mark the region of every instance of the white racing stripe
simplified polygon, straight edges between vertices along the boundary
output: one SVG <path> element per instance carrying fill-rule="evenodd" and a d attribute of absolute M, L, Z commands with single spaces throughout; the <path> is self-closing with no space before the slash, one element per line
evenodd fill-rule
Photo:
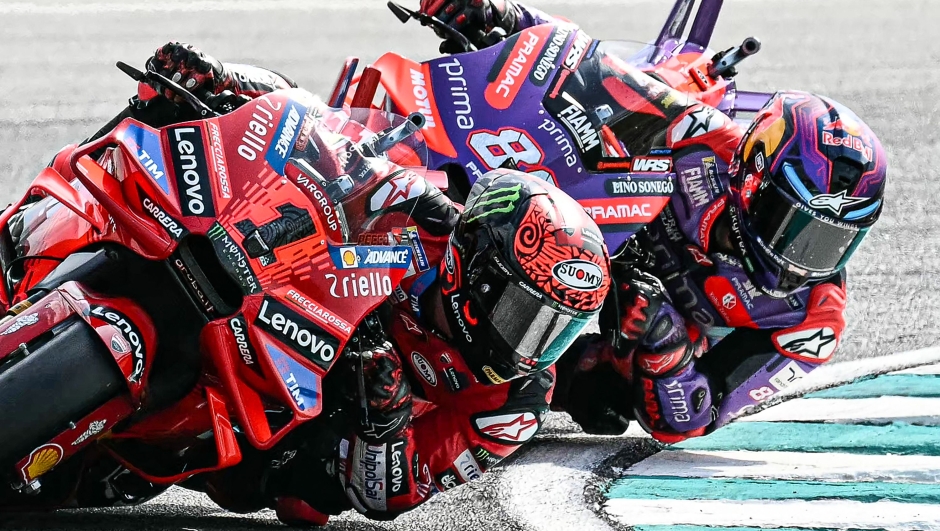
<path fill-rule="evenodd" d="M 849 423 L 879 423 L 902 422 L 934 426 L 940 425 L 940 399 L 936 398 L 893 396 L 857 399 L 837 399 L 815 398 L 796 399 L 776 405 L 753 415 L 742 418 L 741 422 L 756 421 L 828 422 Z"/>
<path fill-rule="evenodd" d="M 606 507 L 608 514 L 627 525 L 672 525 L 683 524 L 701 526 L 729 527 L 740 526 L 750 529 L 779 527 L 822 528 L 882 529 L 892 531 L 936 531 L 940 530 L 940 506 L 927 504 L 911 504 L 883 501 L 872 503 L 865 503 L 850 501 L 807 501 L 797 500 L 779 501 L 659 500 L 615 499 L 607 502 Z"/>
<path fill-rule="evenodd" d="M 929 365 L 921 366 L 902 370 L 891 373 L 892 374 L 924 375 L 940 375 L 940 364 L 933 364 Z"/>
<path fill-rule="evenodd" d="M 770 479 L 804 481 L 842 481 L 847 482 L 870 481 L 920 483 L 933 483 L 940 480 L 940 456 L 863 455 L 840 453 L 813 453 L 766 451 L 698 451 L 684 450 L 660 452 L 630 467 L 626 473 L 633 476 L 665 476 L 695 478 L 723 478 Z"/>

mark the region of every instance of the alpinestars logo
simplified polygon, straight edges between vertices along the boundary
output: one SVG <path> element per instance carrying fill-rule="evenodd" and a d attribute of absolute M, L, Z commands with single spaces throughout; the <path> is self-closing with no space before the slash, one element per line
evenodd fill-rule
<path fill-rule="evenodd" d="M 427 189 L 427 181 L 413 172 L 408 171 L 400 174 L 394 177 L 381 186 L 373 195 L 370 199 L 369 206 L 373 213 L 388 209 L 403 202 L 416 198 L 424 194 Z"/>
<path fill-rule="evenodd" d="M 677 143 L 681 141 L 697 137 L 716 130 L 724 125 L 724 121 L 716 110 L 709 107 L 702 106 L 686 115 L 673 129 L 671 137 L 673 143 Z"/>
<path fill-rule="evenodd" d="M 837 194 L 821 194 L 814 197 L 809 201 L 809 205 L 816 208 L 825 208 L 830 210 L 840 217 L 844 208 L 866 201 L 866 198 L 847 196 L 847 191 L 843 190 Z"/>
<path fill-rule="evenodd" d="M 837 347 L 838 339 L 832 329 L 828 327 L 822 327 L 775 335 L 774 341 L 781 352 L 786 355 L 794 355 L 810 361 L 821 363 L 830 358 Z"/>
<path fill-rule="evenodd" d="M 523 444 L 532 438 L 539 429 L 539 419 L 532 411 L 525 411 L 516 413 L 506 414 L 486 415 L 477 417 L 473 420 L 476 431 L 484 437 L 499 443 L 513 445 Z"/>

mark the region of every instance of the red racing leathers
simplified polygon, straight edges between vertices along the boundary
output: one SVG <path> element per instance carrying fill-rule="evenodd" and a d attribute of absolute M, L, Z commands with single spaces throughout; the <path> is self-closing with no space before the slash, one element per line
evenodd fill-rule
<path fill-rule="evenodd" d="M 437 279 L 452 229 L 456 223 L 458 208 L 437 189 L 428 183 L 412 214 L 417 223 L 410 242 L 415 251 L 414 275 L 406 278 L 397 292 L 387 325 L 388 336 L 403 361 L 404 371 L 414 393 L 414 416 L 398 433 L 383 444 L 369 444 L 355 437 L 340 443 L 340 475 L 350 499 L 357 510 L 375 519 L 391 518 L 424 502 L 435 492 L 446 490 L 475 479 L 534 436 L 548 407 L 554 383 L 554 368 L 498 385 L 480 383 L 474 377 L 459 352 L 431 327 L 427 312 L 440 305 Z M 400 226 L 403 218 L 388 214 L 370 229 L 380 237 Z"/>

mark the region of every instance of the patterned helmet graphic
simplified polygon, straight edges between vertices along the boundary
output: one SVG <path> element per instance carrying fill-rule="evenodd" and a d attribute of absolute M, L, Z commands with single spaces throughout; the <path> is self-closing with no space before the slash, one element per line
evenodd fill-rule
<path fill-rule="evenodd" d="M 599 229 L 578 203 L 552 185 L 523 173 L 511 170 L 497 170 L 476 181 L 471 190 L 461 219 L 441 268 L 441 289 L 452 334 L 461 345 L 466 359 L 480 381 L 496 384 L 549 367 L 570 345 L 599 310 L 609 290 L 610 280 L 607 250 Z"/>
<path fill-rule="evenodd" d="M 827 98 L 802 92 L 778 92 L 758 113 L 742 141 L 729 171 L 732 176 L 732 232 L 748 271 L 765 293 L 781 298 L 812 281 L 829 277 L 842 269 L 882 212 L 887 164 L 883 147 L 873 132 L 849 109 Z"/>

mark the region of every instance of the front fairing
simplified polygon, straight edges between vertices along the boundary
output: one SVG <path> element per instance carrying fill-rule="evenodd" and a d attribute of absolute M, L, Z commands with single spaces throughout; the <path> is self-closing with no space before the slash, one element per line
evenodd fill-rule
<path fill-rule="evenodd" d="M 82 191 L 95 186 L 93 208 L 111 215 L 106 229 L 122 233 L 114 239 L 148 258 L 168 261 L 194 300 L 201 303 L 209 322 L 203 333 L 203 348 L 214 361 L 241 423 L 256 447 L 270 446 L 290 430 L 264 425 L 267 407 L 283 403 L 292 413 L 293 423 L 312 418 L 322 410 L 322 380 L 341 355 L 362 319 L 388 298 L 399 282 L 413 270 L 413 252 L 406 238 L 389 240 L 390 245 L 357 245 L 385 209 L 394 209 L 404 228 L 411 225 L 407 202 L 421 186 L 427 151 L 420 133 L 377 157 L 362 153 L 359 146 L 381 130 L 404 121 L 402 117 L 376 111 L 330 109 L 306 91 L 294 89 L 267 94 L 224 116 L 155 129 L 129 119 L 96 144 L 83 147 L 77 155 L 105 146 L 117 146 L 100 165 L 79 156 L 77 166 L 85 179 L 75 185 Z M 45 199 L 20 220 L 25 230 L 20 245 L 31 253 L 56 248 L 57 215 L 66 210 Z M 123 230 L 128 219 L 138 232 Z M 211 297 L 231 304 L 224 310 Z M 117 200 L 118 206 L 105 206 L 105 199 Z M 140 241 L 140 226 L 148 237 Z"/>
<path fill-rule="evenodd" d="M 417 63 L 393 54 L 384 55 L 373 65 L 380 71 L 391 105 L 401 113 L 421 112 L 429 117 L 423 131 L 428 142 L 431 168 L 462 169 L 470 185 L 490 170 L 511 166 L 555 184 L 579 202 L 595 218 L 611 251 L 619 249 L 625 240 L 654 218 L 666 203 L 675 179 L 670 171 L 632 172 L 629 164 L 598 172 L 596 163 L 604 142 L 599 123 L 588 122 L 595 118 L 578 115 L 562 121 L 558 112 L 567 107 L 563 86 L 582 75 L 579 66 L 591 59 L 599 41 L 593 41 L 586 33 L 568 24 L 546 25 L 526 29 L 503 42 L 483 50 Z"/>

